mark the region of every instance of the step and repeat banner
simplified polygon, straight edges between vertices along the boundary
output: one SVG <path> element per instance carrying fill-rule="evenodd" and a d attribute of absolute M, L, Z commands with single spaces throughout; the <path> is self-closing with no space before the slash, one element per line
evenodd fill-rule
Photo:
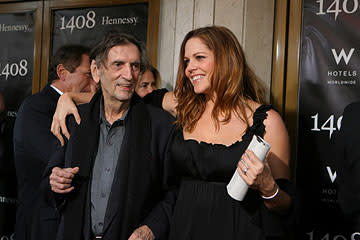
<path fill-rule="evenodd" d="M 341 128 L 343 110 L 350 102 L 360 101 L 360 17 L 359 0 L 303 0 L 302 34 L 301 39 L 301 59 L 299 83 L 297 158 L 296 178 L 297 190 L 297 210 L 296 239 L 313 240 L 360 240 L 360 231 L 347 232 L 343 214 L 339 206 L 337 197 L 338 171 L 336 162 L 342 159 L 335 159 L 333 137 L 337 135 Z"/>
<path fill-rule="evenodd" d="M 116 6 L 89 8 L 71 9 L 55 10 L 53 16 L 54 26 L 53 24 L 52 45 L 52 56 L 59 47 L 65 44 L 80 44 L 91 47 L 107 32 L 113 30 L 125 32 L 134 35 L 146 45 L 147 37 L 148 15 L 148 3 L 137 3 L 135 4 L 128 4 Z"/>
<path fill-rule="evenodd" d="M 25 97 L 31 95 L 32 89 L 32 76 L 33 66 L 34 44 L 34 12 L 23 12 L 21 13 L 0 13 L 0 92 L 4 97 L 7 109 L 12 112 L 9 114 L 15 114 Z"/>
<path fill-rule="evenodd" d="M 35 11 L 24 11 L 26 12 L 8 13 L 0 13 L 0 94 L 2 94 L 5 106 L 5 110 L 0 115 L 0 240 L 9 240 L 14 238 L 14 232 L 16 205 L 16 178 L 13 157 L 13 149 L 12 145 L 13 129 L 17 112 L 23 100 L 32 93 L 33 60 L 34 54 L 34 35 Z"/>
<path fill-rule="evenodd" d="M 92 48 L 108 31 L 118 31 L 131 34 L 144 43 L 148 49 L 149 57 L 152 62 L 156 62 L 158 41 L 158 32 L 160 4 L 159 0 L 125 1 L 120 0 L 112 1 L 103 1 L 97 0 L 91 1 L 81 0 L 74 2 L 68 2 L 58 0 L 54 1 L 44 1 L 43 46 L 43 51 L 45 54 L 42 59 L 41 82 L 41 87 L 47 84 L 48 69 L 50 65 L 51 58 L 60 47 L 66 44 L 80 44 Z"/>

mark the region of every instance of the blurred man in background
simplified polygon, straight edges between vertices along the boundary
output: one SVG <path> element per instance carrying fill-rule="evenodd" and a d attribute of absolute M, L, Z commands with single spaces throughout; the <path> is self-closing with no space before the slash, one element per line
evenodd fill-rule
<path fill-rule="evenodd" d="M 50 157 L 58 141 L 50 131 L 52 117 L 55 111 L 57 101 L 60 95 L 66 92 L 73 92 L 90 91 L 94 86 L 90 71 L 89 53 L 89 49 L 80 45 L 67 45 L 61 47 L 54 56 L 50 67 L 49 80 L 49 84 L 44 87 L 42 91 L 25 99 L 18 112 L 14 132 L 14 141 L 15 163 L 18 186 L 18 203 L 16 217 L 15 236 L 17 240 L 44 240 L 55 239 L 60 218 L 58 210 L 49 206 L 44 199 L 40 189 L 42 175 L 48 163 Z M 47 183 L 44 183 L 43 188 L 48 188 Z"/>

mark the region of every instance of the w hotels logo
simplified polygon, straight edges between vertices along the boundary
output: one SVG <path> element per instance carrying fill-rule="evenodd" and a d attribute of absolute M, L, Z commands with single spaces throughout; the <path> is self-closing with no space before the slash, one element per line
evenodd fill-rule
<path fill-rule="evenodd" d="M 349 69 L 347 66 L 352 58 L 355 51 L 355 48 L 351 48 L 350 50 L 344 50 L 344 48 L 340 49 L 342 50 L 336 49 L 331 49 L 335 61 L 337 65 L 341 69 L 336 69 L 330 70 L 329 68 L 327 76 L 332 78 L 328 80 L 328 84 L 332 85 L 336 84 L 337 85 L 355 85 L 356 83 L 355 77 L 357 76 L 357 70 L 355 69 Z M 337 77 L 341 77 L 340 79 Z"/>
<path fill-rule="evenodd" d="M 336 171 L 333 172 L 330 166 L 326 166 L 327 171 L 330 179 L 333 184 L 335 180 L 337 176 L 337 175 Z"/>
<path fill-rule="evenodd" d="M 343 48 L 342 48 L 340 52 L 339 53 L 335 50 L 337 49 L 332 49 L 332 53 L 337 64 L 338 66 L 342 58 L 347 66 L 355 50 L 355 48 L 351 48 L 349 52 L 347 54 Z"/>

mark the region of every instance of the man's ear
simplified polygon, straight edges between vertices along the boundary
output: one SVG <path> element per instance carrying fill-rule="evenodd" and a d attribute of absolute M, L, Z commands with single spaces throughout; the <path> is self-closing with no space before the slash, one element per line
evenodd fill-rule
<path fill-rule="evenodd" d="M 59 77 L 59 80 L 63 81 L 65 80 L 67 75 L 69 71 L 67 70 L 63 64 L 58 64 L 56 68 L 58 79 Z"/>
<path fill-rule="evenodd" d="M 100 71 L 97 66 L 96 63 L 96 61 L 94 60 L 92 60 L 91 65 L 91 73 L 94 81 L 98 84 L 100 81 L 99 71 Z"/>

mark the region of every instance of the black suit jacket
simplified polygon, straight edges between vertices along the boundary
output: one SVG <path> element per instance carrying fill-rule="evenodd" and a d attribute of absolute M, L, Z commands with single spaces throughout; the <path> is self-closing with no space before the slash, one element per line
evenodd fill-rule
<path fill-rule="evenodd" d="M 345 218 L 349 233 L 359 232 L 360 228 L 360 152 L 360 144 L 359 140 L 360 128 L 360 102 L 348 104 L 343 113 L 343 117 L 341 129 L 337 135 L 333 135 L 332 139 L 333 149 L 335 149 L 335 161 L 337 172 L 338 201 Z"/>
<path fill-rule="evenodd" d="M 125 126 L 125 132 L 119 160 L 113 182 L 104 223 L 104 234 L 103 239 L 127 240 L 135 228 L 145 224 L 151 228 L 157 239 L 166 239 L 172 210 L 175 200 L 175 194 L 170 190 L 170 186 L 166 184 L 168 164 L 166 148 L 174 128 L 174 118 L 163 110 L 143 103 L 138 97 L 134 96 L 131 101 L 128 114 L 124 122 Z M 63 209 L 64 225 L 63 239 L 69 240 L 90 239 L 91 235 L 90 220 L 89 191 L 93 164 L 97 151 L 99 135 L 99 111 L 101 95 L 99 91 L 88 104 L 81 106 L 79 110 L 82 120 L 78 127 L 73 120 L 68 124 L 72 135 L 65 149 L 59 150 L 49 166 L 49 170 L 56 165 L 61 166 L 63 157 L 65 159 L 64 166 L 79 166 L 80 170 L 73 182 L 75 189 L 71 194 L 66 195 Z"/>
<path fill-rule="evenodd" d="M 51 207 L 46 203 L 40 190 L 40 185 L 43 174 L 46 167 L 58 141 L 50 131 L 52 117 L 56 108 L 57 101 L 60 95 L 47 84 L 42 91 L 25 99 L 18 112 L 14 130 L 14 152 L 16 172 L 18 183 L 18 203 L 16 217 L 16 227 L 15 231 L 17 240 L 31 239 L 38 240 L 43 240 L 54 239 L 56 235 L 59 218 L 59 213 L 55 208 Z"/>

